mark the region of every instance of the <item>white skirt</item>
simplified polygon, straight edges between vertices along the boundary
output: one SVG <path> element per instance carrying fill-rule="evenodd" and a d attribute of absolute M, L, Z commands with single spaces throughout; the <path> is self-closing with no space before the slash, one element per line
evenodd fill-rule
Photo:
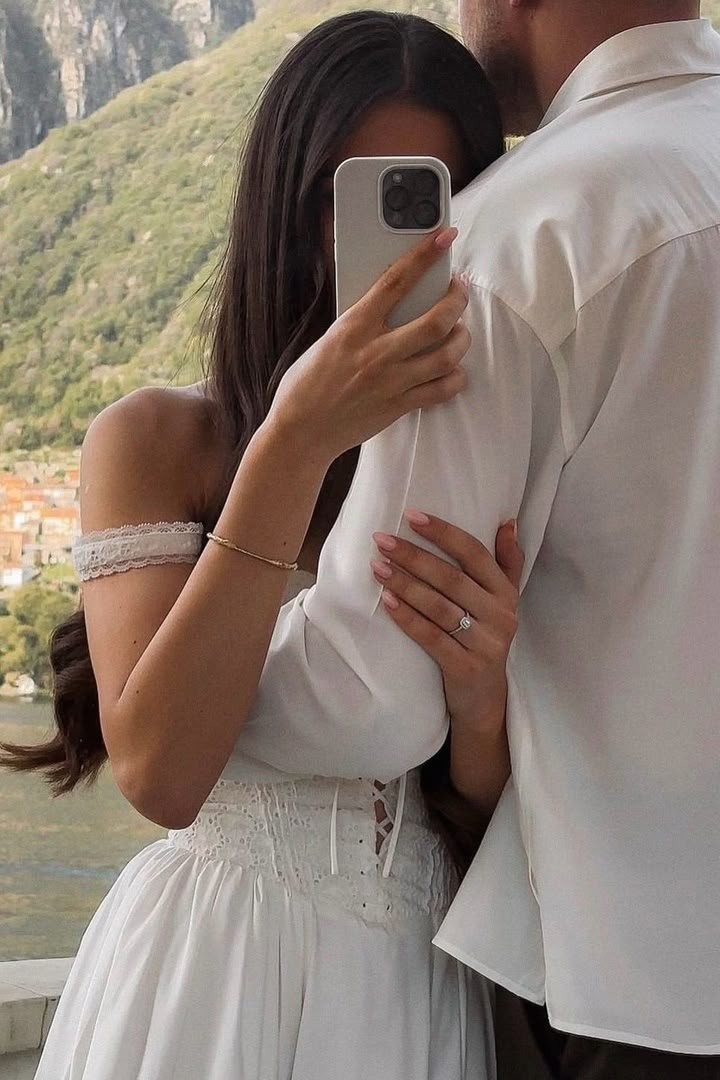
<path fill-rule="evenodd" d="M 87 929 L 54 1020 L 35 1080 L 495 1080 L 489 984 L 430 944 L 453 893 L 453 873 L 443 846 L 429 828 L 416 779 L 412 777 L 390 877 L 383 877 L 384 857 L 377 855 L 371 785 L 364 781 L 304 780 L 278 785 L 248 785 L 221 780 L 192 827 L 148 846 L 126 867 Z"/>

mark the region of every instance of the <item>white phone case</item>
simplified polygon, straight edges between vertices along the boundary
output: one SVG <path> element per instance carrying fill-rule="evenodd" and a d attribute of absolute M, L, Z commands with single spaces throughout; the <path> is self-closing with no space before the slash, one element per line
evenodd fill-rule
<path fill-rule="evenodd" d="M 451 180 L 447 167 L 438 159 L 431 157 L 399 157 L 351 158 L 342 163 L 336 172 L 334 181 L 336 286 L 337 314 L 341 314 L 358 301 L 393 262 L 408 250 L 416 245 L 422 236 L 450 223 Z M 430 229 L 395 230 L 384 222 L 382 212 L 382 182 L 386 172 L 408 166 L 419 166 L 433 169 L 440 177 L 440 222 Z M 448 250 L 396 307 L 387 322 L 390 327 L 402 326 L 424 314 L 446 294 L 452 278 L 451 254 Z"/>

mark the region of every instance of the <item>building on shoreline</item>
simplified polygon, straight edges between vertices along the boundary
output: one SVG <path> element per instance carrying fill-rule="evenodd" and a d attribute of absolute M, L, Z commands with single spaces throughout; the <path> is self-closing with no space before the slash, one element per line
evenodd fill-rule
<path fill-rule="evenodd" d="M 72 545 L 80 532 L 79 495 L 79 470 L 76 466 L 64 469 L 55 463 L 21 460 L 10 468 L 0 470 L 0 589 L 16 588 L 31 580 L 43 566 L 70 563 Z"/>

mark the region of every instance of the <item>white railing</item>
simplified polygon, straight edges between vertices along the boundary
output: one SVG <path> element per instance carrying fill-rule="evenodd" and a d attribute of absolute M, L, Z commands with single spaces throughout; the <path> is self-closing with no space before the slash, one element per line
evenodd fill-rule
<path fill-rule="evenodd" d="M 6 962 L 0 962 L 0 1080 L 30 1080 L 33 1076 L 56 1006 L 69 972 L 72 960 L 68 958 Z"/>

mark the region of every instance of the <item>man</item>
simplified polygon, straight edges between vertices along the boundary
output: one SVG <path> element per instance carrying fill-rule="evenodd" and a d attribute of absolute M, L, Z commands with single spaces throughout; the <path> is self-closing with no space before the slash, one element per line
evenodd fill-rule
<path fill-rule="evenodd" d="M 461 15 L 466 38 L 497 86 L 508 132 L 535 132 L 457 199 L 457 261 L 470 279 L 468 389 L 448 406 L 402 420 L 364 448 L 356 482 L 323 555 L 316 589 L 280 618 L 258 698 L 265 755 L 272 739 L 280 766 L 323 773 L 323 754 L 335 727 L 362 733 L 348 741 L 348 775 L 372 766 L 373 730 L 392 731 L 393 718 L 411 716 L 419 734 L 409 747 L 406 724 L 387 760 L 386 779 L 432 755 L 443 735 L 442 685 L 432 662 L 390 622 L 364 564 L 373 553 L 371 529 L 398 532 L 405 507 L 423 509 L 460 525 L 491 546 L 498 524 L 517 514 L 527 559 L 518 633 L 509 668 L 508 723 L 514 771 L 474 864 L 436 941 L 440 946 L 525 1000 L 553 1076 L 559 1080 L 720 1079 L 720 684 L 717 650 L 720 585 L 720 39 L 687 0 L 468 0 Z M 303 740 L 292 741 L 293 716 L 304 715 Z M 248 751 L 261 724 L 251 722 L 246 732 Z"/>
<path fill-rule="evenodd" d="M 716 670 L 718 575 L 709 569 L 720 478 L 714 411 L 720 376 L 720 311 L 711 282 L 720 283 L 720 39 L 698 17 L 697 3 L 468 0 L 462 15 L 465 38 L 494 80 L 508 131 L 538 133 L 461 203 L 462 258 L 479 286 L 507 305 L 537 339 L 527 353 L 534 370 L 553 363 L 565 463 L 531 468 L 522 517 L 533 568 L 525 591 L 511 685 L 515 785 L 507 790 L 486 842 L 437 942 L 530 1001 L 546 1001 L 553 1026 L 570 1035 L 554 1036 L 540 1012 L 531 1018 L 554 1075 L 561 1077 L 720 1077 L 720 1042 L 720 844 L 717 839 L 720 715 Z M 544 504 L 542 476 L 558 477 L 549 512 Z M 487 344 L 501 363 L 511 342 L 492 335 Z M 548 397 L 534 397 L 535 422 L 548 422 Z"/>

